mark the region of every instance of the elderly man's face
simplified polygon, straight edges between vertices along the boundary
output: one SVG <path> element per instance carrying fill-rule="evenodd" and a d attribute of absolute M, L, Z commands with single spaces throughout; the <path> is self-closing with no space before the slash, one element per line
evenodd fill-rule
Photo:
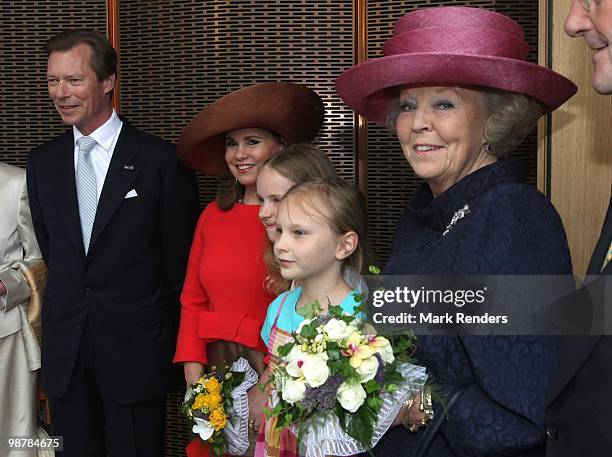
<path fill-rule="evenodd" d="M 593 63 L 593 73 L 592 84 L 596 91 L 603 94 L 612 94 L 612 48 L 609 44 L 612 40 L 612 0 L 574 0 L 565 23 L 565 32 L 572 37 L 582 36 L 590 48 L 594 51 L 592 59 Z"/>

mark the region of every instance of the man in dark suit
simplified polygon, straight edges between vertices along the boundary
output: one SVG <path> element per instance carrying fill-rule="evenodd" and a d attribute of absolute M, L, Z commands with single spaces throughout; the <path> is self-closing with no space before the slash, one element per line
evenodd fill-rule
<path fill-rule="evenodd" d="M 62 120 L 73 128 L 32 151 L 29 156 L 27 181 L 34 228 L 49 272 L 42 317 L 42 376 L 51 404 L 53 434 L 63 436 L 64 457 L 110 456 L 114 457 L 163 456 L 164 397 L 173 380 L 171 362 L 175 345 L 175 326 L 181 288 L 191 239 L 198 211 L 195 176 L 178 162 L 174 147 L 170 143 L 136 129 L 120 119 L 114 111 L 111 99 L 116 80 L 116 53 L 101 33 L 80 29 L 63 32 L 51 38 L 46 45 L 48 57 L 47 77 L 49 94 Z"/>
<path fill-rule="evenodd" d="M 547 457 L 611 457 L 612 450 L 612 336 L 596 336 L 567 336 L 561 350 L 561 359 L 547 411 Z M 596 91 L 602 94 L 612 95 L 612 0 L 574 0 L 565 24 L 566 33 L 573 37 L 583 36 L 589 48 L 594 50 L 592 84 Z M 604 332 L 609 334 L 610 328 L 604 328 L 610 321 L 610 289 L 612 269 L 612 202 L 611 198 L 602 231 L 587 270 L 588 291 L 591 296 L 591 303 L 587 299 L 585 313 L 608 318 L 604 321 L 594 319 Z M 578 303 L 578 298 L 585 295 L 583 289 L 576 294 L 576 303 L 583 307 L 586 303 Z M 607 120 L 602 123 L 601 128 L 610 128 Z"/>

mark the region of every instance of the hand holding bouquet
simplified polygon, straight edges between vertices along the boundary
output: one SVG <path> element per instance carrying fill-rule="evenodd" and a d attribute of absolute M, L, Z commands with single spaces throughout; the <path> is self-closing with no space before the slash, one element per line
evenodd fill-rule
<path fill-rule="evenodd" d="M 370 449 L 390 426 L 406 398 L 421 389 L 426 379 L 424 368 L 413 365 L 406 360 L 414 341 L 408 337 L 399 341 L 394 351 L 389 341 L 385 337 L 376 335 L 375 329 L 365 322 L 360 316 L 343 315 L 341 307 L 329 307 L 329 315 L 321 315 L 318 302 L 305 307 L 302 311 L 306 318 L 293 335 L 293 341 L 279 348 L 280 363 L 272 374 L 270 381 L 277 393 L 274 405 L 266 414 L 278 417 L 277 427 L 282 428 L 292 426 L 298 436 L 302 447 L 301 452 L 309 456 L 336 455 L 351 455 Z"/>
<path fill-rule="evenodd" d="M 209 445 L 215 455 L 219 456 L 229 452 L 234 455 L 242 455 L 248 447 L 248 409 L 247 390 L 257 383 L 258 376 L 245 359 L 241 358 L 230 367 L 226 367 L 222 370 L 216 370 L 201 377 L 196 383 L 191 385 L 191 393 L 187 394 L 181 409 L 192 427 L 192 432 Z"/>

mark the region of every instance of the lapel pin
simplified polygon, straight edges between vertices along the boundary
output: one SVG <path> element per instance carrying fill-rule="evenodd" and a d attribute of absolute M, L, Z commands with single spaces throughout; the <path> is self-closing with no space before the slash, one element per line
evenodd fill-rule
<path fill-rule="evenodd" d="M 134 165 L 124 165 L 121 167 L 125 170 L 134 170 Z"/>

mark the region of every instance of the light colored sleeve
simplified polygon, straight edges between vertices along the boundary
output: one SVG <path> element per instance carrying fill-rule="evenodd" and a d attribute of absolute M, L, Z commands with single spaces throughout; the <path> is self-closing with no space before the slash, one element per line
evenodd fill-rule
<path fill-rule="evenodd" d="M 14 260 L 7 268 L 0 272 L 0 279 L 4 284 L 7 290 L 7 294 L 2 296 L 1 301 L 4 311 L 8 311 L 21 304 L 28 302 L 31 295 L 31 290 L 27 280 L 23 272 L 43 263 L 41 253 L 36 240 L 29 206 L 25 173 L 19 197 L 18 210 L 18 229 L 22 250 L 22 257 Z"/>
<path fill-rule="evenodd" d="M 268 307 L 267 314 L 260 333 L 262 339 L 269 349 L 269 340 L 271 331 L 279 309 L 279 308 L 284 296 L 290 292 L 286 292 L 280 295 L 273 301 L 272 301 Z"/>

